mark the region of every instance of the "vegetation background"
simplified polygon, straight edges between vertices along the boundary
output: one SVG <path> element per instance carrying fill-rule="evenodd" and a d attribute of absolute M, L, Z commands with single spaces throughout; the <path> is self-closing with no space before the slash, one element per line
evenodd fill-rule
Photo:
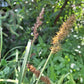
<path fill-rule="evenodd" d="M 84 0 L 0 0 L 0 62 L 0 84 L 18 84 L 17 81 L 19 81 L 19 84 L 36 84 L 37 78 L 34 72 L 27 67 L 26 66 L 27 63 L 30 63 L 34 69 L 39 70 L 41 71 L 42 67 L 43 67 L 46 60 L 47 59 L 50 52 L 50 47 L 52 46 L 51 41 L 52 43 L 52 39 L 56 34 L 56 32 L 58 32 L 60 27 L 67 19 L 68 18 L 73 14 L 76 15 L 76 21 L 73 26 L 71 32 L 61 43 L 61 45 L 62 49 L 58 52 L 52 55 L 50 59 L 47 64 L 43 73 L 43 76 L 47 76 L 52 84 L 84 84 L 84 37 Z M 36 19 L 39 15 L 42 9 L 43 8 L 44 8 L 44 12 L 42 21 L 42 25 L 40 26 L 39 27 L 37 31 L 39 34 L 37 38 L 31 47 L 30 52 L 29 51 L 29 47 L 30 43 L 34 36 L 33 31 L 34 24 L 35 24 L 37 19 Z M 46 84 L 42 81 L 39 81 L 39 84 Z M 48 84 L 50 83 L 45 83 Z M 28 54 L 29 52 L 29 56 Z"/>

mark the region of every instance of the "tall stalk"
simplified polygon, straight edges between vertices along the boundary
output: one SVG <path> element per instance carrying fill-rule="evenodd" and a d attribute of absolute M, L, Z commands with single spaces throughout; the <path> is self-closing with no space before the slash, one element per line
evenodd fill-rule
<path fill-rule="evenodd" d="M 2 22 L 0 18 L 0 59 L 1 61 L 1 57 L 2 45 Z M 1 15 L 0 13 L 0 17 L 1 19 Z"/>
<path fill-rule="evenodd" d="M 36 84 L 38 84 L 39 81 L 44 70 L 52 54 L 52 51 L 51 51 L 45 63 L 39 76 L 37 80 Z"/>

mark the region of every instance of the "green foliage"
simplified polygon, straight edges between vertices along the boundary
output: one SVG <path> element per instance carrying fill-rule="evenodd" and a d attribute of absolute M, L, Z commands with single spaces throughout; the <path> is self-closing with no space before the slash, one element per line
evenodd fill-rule
<path fill-rule="evenodd" d="M 7 65 L 7 61 L 4 59 L 1 60 L 1 65 L 3 66 Z"/>
<path fill-rule="evenodd" d="M 64 75 L 61 75 L 63 76 L 59 79 L 58 84 L 62 84 L 64 79 Z"/>
<path fill-rule="evenodd" d="M 36 69 L 41 71 L 42 68 L 50 52 L 50 47 L 52 46 L 51 41 L 52 43 L 52 38 L 56 33 L 63 22 L 65 22 L 68 17 L 73 14 L 77 15 L 76 16 L 76 22 L 73 27 L 70 34 L 69 34 L 65 40 L 61 42 L 62 49 L 57 53 L 52 55 L 52 56 L 48 62 L 43 73 L 43 75 L 47 76 L 50 80 L 52 84 L 83 84 L 84 82 L 84 53 L 84 20 L 84 4 L 83 0 L 69 0 L 66 5 L 65 8 L 64 7 L 62 11 L 62 7 L 63 6 L 66 0 L 16 0 L 6 0 L 9 6 L 5 7 L 1 7 L 0 5 L 0 52 L 1 56 L 0 71 L 0 84 L 10 84 L 12 83 L 10 81 L 7 83 L 6 79 L 16 80 L 14 82 L 17 84 L 17 80 L 23 83 L 24 84 L 35 84 L 37 79 L 36 77 L 31 71 L 27 70 L 26 63 L 27 61 L 35 67 Z M 34 24 L 36 21 L 36 16 L 37 18 L 40 12 L 43 7 L 45 8 L 45 12 L 43 16 L 43 23 L 38 29 L 39 36 L 31 47 L 29 55 L 28 56 L 28 51 L 25 52 L 27 43 L 29 40 L 30 38 L 32 41 L 33 37 L 33 28 Z M 59 17 L 56 23 L 55 25 L 55 20 L 58 15 L 60 16 Z M 41 80 L 39 83 L 40 84 L 44 84 Z M 61 14 L 59 14 L 61 10 Z"/>
<path fill-rule="evenodd" d="M 72 75 L 71 75 L 67 78 L 70 79 L 66 82 L 64 83 L 67 84 L 76 84 L 74 80 L 73 79 Z"/>

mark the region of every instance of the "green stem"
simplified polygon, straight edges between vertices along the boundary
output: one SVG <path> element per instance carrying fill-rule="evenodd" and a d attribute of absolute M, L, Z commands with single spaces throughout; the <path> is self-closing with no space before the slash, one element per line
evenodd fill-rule
<path fill-rule="evenodd" d="M 18 81 L 9 79 L 0 79 L 0 82 L 9 82 L 14 83 L 18 83 Z"/>
<path fill-rule="evenodd" d="M 43 72 L 50 58 L 52 54 L 52 53 L 51 51 L 44 65 L 38 78 L 36 84 L 38 84 L 39 80 L 40 79 Z"/>
<path fill-rule="evenodd" d="M 0 60 L 1 62 L 1 57 L 2 45 L 2 20 L 0 18 Z M 1 18 L 1 14 L 0 16 Z"/>

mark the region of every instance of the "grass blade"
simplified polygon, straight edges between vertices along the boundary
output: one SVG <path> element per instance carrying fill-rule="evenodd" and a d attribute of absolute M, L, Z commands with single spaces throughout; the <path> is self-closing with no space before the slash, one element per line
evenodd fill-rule
<path fill-rule="evenodd" d="M 26 50 L 24 57 L 23 63 L 20 71 L 19 80 L 19 84 L 23 83 L 22 82 L 23 76 L 25 69 L 26 64 L 29 53 L 31 45 L 31 41 L 30 39 L 27 45 Z"/>

